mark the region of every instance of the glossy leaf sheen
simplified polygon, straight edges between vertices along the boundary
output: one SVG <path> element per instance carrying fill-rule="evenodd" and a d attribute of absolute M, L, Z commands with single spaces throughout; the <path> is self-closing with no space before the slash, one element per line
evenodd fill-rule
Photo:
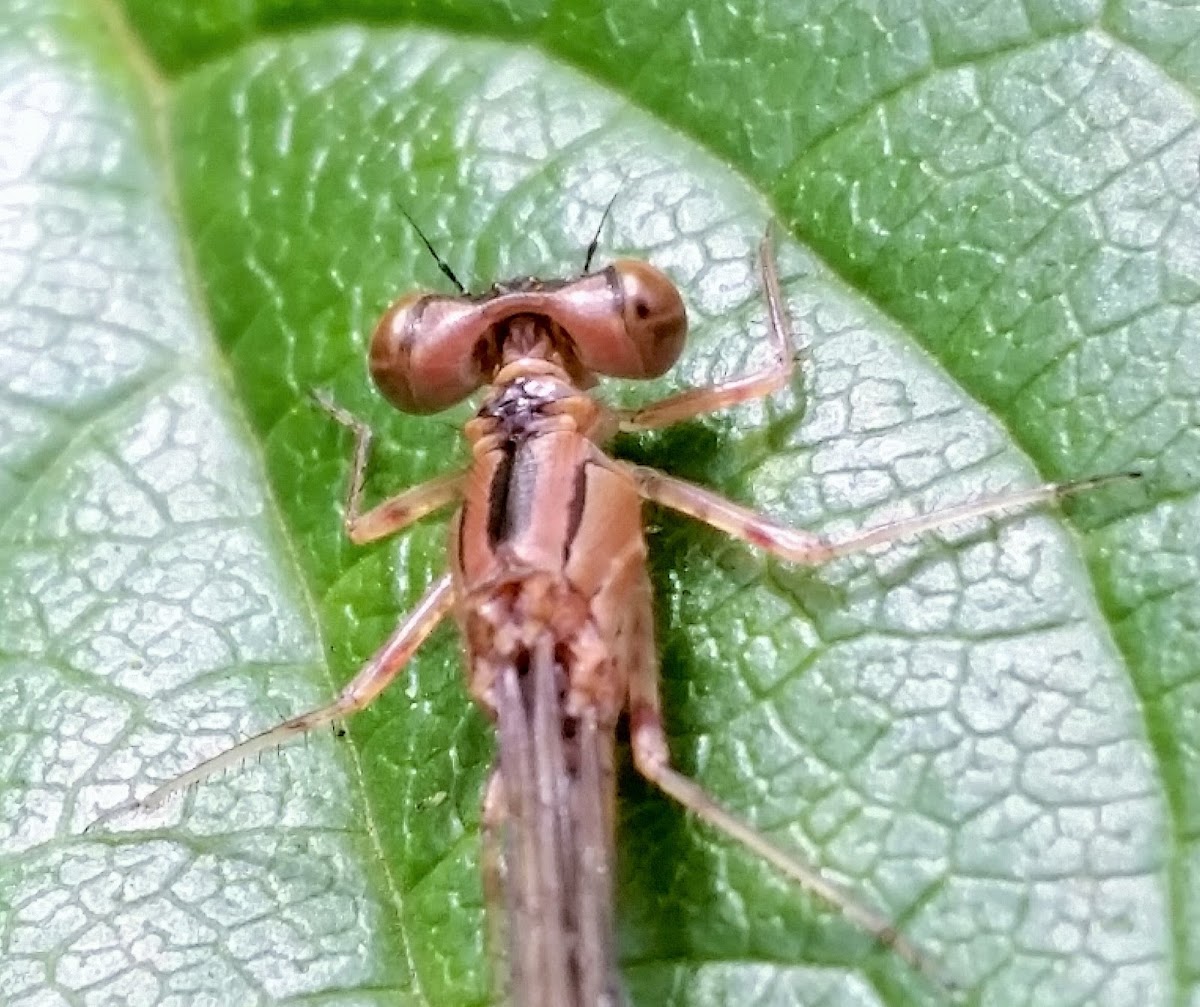
<path fill-rule="evenodd" d="M 392 296 L 443 282 L 399 213 L 406 206 L 460 275 L 477 288 L 509 275 L 575 272 L 603 207 L 618 193 L 601 252 L 647 256 L 680 283 L 695 331 L 681 367 L 654 386 L 611 389 L 624 402 L 742 371 L 766 360 L 753 249 L 768 217 L 779 218 L 785 289 L 808 350 L 804 379 L 774 401 L 620 445 L 627 454 L 709 484 L 795 524 L 836 533 L 1009 486 L 1140 467 L 1148 478 L 1047 512 L 978 525 L 809 572 L 784 567 L 681 520 L 650 513 L 667 713 L 677 761 L 719 797 L 898 920 L 982 1005 L 1189 1004 L 1200 994 L 1198 666 L 1200 295 L 1200 9 L 1162 0 L 941 3 L 425 2 L 265 0 L 12 0 L 0 14 L 0 495 L 5 511 L 0 540 L 0 986 L 9 1004 L 474 1004 L 488 1001 L 477 857 L 477 804 L 491 749 L 489 728 L 466 701 L 454 635 L 440 632 L 398 684 L 337 741 L 324 734 L 211 784 L 157 814 L 81 835 L 91 817 L 250 732 L 328 698 L 443 565 L 438 522 L 368 550 L 346 545 L 337 518 L 349 444 L 306 398 L 319 386 L 378 427 L 374 494 L 412 484 L 462 460 L 457 413 L 425 420 L 396 416 L 371 392 L 363 368 L 365 335 Z M 621 958 L 637 1004 L 926 1005 L 945 999 L 901 963 L 626 774 L 622 780 Z"/>

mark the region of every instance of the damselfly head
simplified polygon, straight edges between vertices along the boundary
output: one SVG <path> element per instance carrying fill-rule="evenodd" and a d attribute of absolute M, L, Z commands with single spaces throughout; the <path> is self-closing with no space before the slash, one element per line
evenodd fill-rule
<path fill-rule="evenodd" d="M 594 347 L 576 336 L 581 359 L 592 369 L 607 376 L 629 378 L 653 378 L 662 375 L 675 363 L 683 349 L 687 331 L 686 311 L 679 291 L 666 275 L 650 264 L 637 260 L 618 260 L 600 274 L 609 277 L 614 293 L 613 308 L 621 314 L 620 330 L 596 338 Z"/>
<path fill-rule="evenodd" d="M 496 352 L 489 352 L 488 337 L 491 327 L 480 315 L 480 305 L 467 298 L 417 292 L 402 297 L 387 309 L 373 333 L 369 354 L 369 368 L 375 384 L 393 405 L 405 412 L 418 414 L 438 412 L 461 401 L 486 382 L 497 366 Z"/>
<path fill-rule="evenodd" d="M 460 401 L 491 379 L 501 367 L 532 351 L 527 335 L 532 319 L 544 334 L 545 352 L 556 357 L 583 387 L 592 374 L 634 379 L 659 377 L 678 359 L 687 334 L 686 312 L 679 291 L 659 269 L 637 260 L 619 260 L 603 270 L 569 280 L 521 280 L 495 286 L 482 295 L 411 294 L 397 301 L 386 311 L 374 333 L 370 351 L 370 369 L 376 385 L 395 406 L 409 413 L 435 413 Z M 509 341 L 519 319 L 522 339 Z"/>

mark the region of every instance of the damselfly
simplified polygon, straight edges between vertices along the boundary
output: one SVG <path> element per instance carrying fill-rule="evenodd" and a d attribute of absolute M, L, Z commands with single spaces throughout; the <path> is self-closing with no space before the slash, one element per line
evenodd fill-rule
<path fill-rule="evenodd" d="M 1054 499 L 1097 485 L 1105 479 L 1041 485 L 878 526 L 836 541 L 780 524 L 703 488 L 650 468 L 615 460 L 602 449 L 618 432 L 651 430 L 777 393 L 791 382 L 797 357 L 769 234 L 760 245 L 761 274 L 774 361 L 760 372 L 720 384 L 688 390 L 634 410 L 611 409 L 588 392 L 597 376 L 642 379 L 663 375 L 680 355 L 688 328 L 682 296 L 663 273 L 642 261 L 623 260 L 591 273 L 592 242 L 582 274 L 568 279 L 519 278 L 471 296 L 439 257 L 439 267 L 459 288 L 458 295 L 412 294 L 397 301 L 384 315 L 371 341 L 369 370 L 389 402 L 408 413 L 436 413 L 483 389 L 482 404 L 464 429 L 471 456 L 467 467 L 413 487 L 364 512 L 361 505 L 372 432 L 325 397 L 322 405 L 356 435 L 345 505 L 345 529 L 354 543 L 372 542 L 452 504 L 459 508 L 449 527 L 449 572 L 443 574 L 335 700 L 243 742 L 104 816 L 151 807 L 247 757 L 362 710 L 393 680 L 438 623 L 452 614 L 463 636 L 470 694 L 496 724 L 499 754 L 484 796 L 482 862 L 490 912 L 508 933 L 508 990 L 520 1007 L 599 1007 L 623 1002 L 613 937 L 615 742 L 618 719 L 627 715 L 633 764 L 645 777 L 704 821 L 762 857 L 920 969 L 933 972 L 931 959 L 873 911 L 719 805 L 697 783 L 672 768 L 659 703 L 658 666 L 642 512 L 646 502 L 685 514 L 793 564 L 814 565 L 948 524 Z"/>

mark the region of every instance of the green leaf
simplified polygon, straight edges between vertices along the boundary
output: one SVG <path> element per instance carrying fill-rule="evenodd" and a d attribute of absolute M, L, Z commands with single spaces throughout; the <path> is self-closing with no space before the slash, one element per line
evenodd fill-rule
<path fill-rule="evenodd" d="M 1189 1004 L 1200 994 L 1200 859 L 1198 390 L 1200 386 L 1200 8 L 1161 0 L 1031 0 L 1027 3 L 467 2 L 223 0 L 11 0 L 0 14 L 0 388 L 0 549 L 0 985 L 8 1004 L 478 1004 L 488 1000 L 477 856 L 478 802 L 492 747 L 489 727 L 468 703 L 454 634 L 439 632 L 405 677 L 336 739 L 323 734 L 205 786 L 164 810 L 83 834 L 94 815 L 282 717 L 328 700 L 444 565 L 437 521 L 368 550 L 347 546 L 338 526 L 347 438 L 308 402 L 318 386 L 370 420 L 380 436 L 370 486 L 376 498 L 462 461 L 461 410 L 431 419 L 397 416 L 368 387 L 364 343 L 381 309 L 402 291 L 445 284 L 400 213 L 405 206 L 467 282 L 575 272 L 605 204 L 617 193 L 602 253 L 646 256 L 679 281 L 692 313 L 694 337 L 678 371 L 652 386 L 609 389 L 623 403 L 746 371 L 768 359 L 753 250 L 768 218 L 778 218 L 786 295 L 807 348 L 803 379 L 775 400 L 618 445 L 628 455 L 707 484 L 791 524 L 835 534 L 1012 486 L 1138 468 L 1147 478 L 1045 511 L 969 526 L 807 572 L 781 565 L 682 520 L 650 512 L 666 715 L 677 762 L 722 801 L 896 920 L 982 1005 Z M 636 1004 L 938 1005 L 947 997 L 856 930 L 624 772 L 622 782 L 620 930 L 624 973 Z"/>

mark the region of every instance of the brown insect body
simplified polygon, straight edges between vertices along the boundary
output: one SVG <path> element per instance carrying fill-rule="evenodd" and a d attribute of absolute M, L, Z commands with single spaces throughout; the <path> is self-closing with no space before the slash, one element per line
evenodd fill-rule
<path fill-rule="evenodd" d="M 621 1003 L 612 942 L 612 910 L 614 807 L 613 742 L 617 720 L 627 704 L 629 668 L 655 661 L 650 590 L 638 488 L 597 446 L 616 428 L 610 414 L 580 390 L 566 372 L 552 325 L 545 319 L 524 315 L 511 321 L 502 345 L 507 358 L 476 418 L 466 426 L 474 457 L 464 488 L 463 506 L 450 526 L 450 559 L 456 598 L 455 613 L 465 643 L 471 695 L 498 721 L 499 763 L 493 788 L 503 806 L 493 810 L 505 830 L 504 875 L 511 983 L 523 1006 Z"/>
<path fill-rule="evenodd" d="M 517 279 L 475 296 L 409 295 L 388 308 L 375 332 L 370 351 L 371 374 L 382 393 L 405 412 L 429 412 L 447 407 L 486 385 L 482 406 L 464 430 L 472 452 L 469 467 L 404 491 L 363 513 L 360 508 L 371 429 L 320 395 L 321 405 L 357 435 L 343 521 L 354 543 L 375 541 L 453 503 L 460 508 L 450 527 L 450 566 L 334 700 L 243 741 L 100 818 L 151 807 L 247 757 L 362 710 L 393 680 L 440 621 L 453 613 L 465 644 L 469 691 L 496 722 L 499 758 L 484 797 L 482 862 L 489 908 L 504 907 L 510 995 L 519 1007 L 611 1007 L 622 1002 L 613 941 L 614 736 L 618 718 L 628 712 L 633 764 L 642 775 L 709 825 L 738 841 L 923 971 L 938 974 L 931 959 L 878 914 L 714 801 L 699 785 L 672 767 L 659 706 L 656 651 L 641 513 L 644 502 L 676 510 L 791 563 L 814 565 L 946 525 L 1047 501 L 1137 473 L 1038 486 L 995 495 L 862 530 L 837 542 L 772 520 L 699 486 L 608 457 L 601 448 L 617 430 L 651 430 L 775 393 L 789 384 L 794 364 L 792 336 L 768 239 L 759 248 L 775 362 L 757 372 L 713 386 L 686 390 L 633 411 L 612 410 L 587 394 L 597 375 L 638 378 L 662 375 L 679 356 L 687 329 L 683 301 L 666 276 L 646 263 L 626 260 L 570 280 Z"/>

